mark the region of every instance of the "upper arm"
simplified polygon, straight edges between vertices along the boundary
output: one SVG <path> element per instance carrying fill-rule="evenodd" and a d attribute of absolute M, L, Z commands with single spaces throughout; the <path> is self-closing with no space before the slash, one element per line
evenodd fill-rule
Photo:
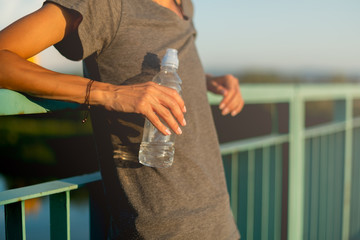
<path fill-rule="evenodd" d="M 81 20 L 81 15 L 73 11 L 61 7 L 55 4 L 47 3 L 42 8 L 20 19 L 1 31 L 0 32 L 0 49 L 8 50 L 13 52 L 24 58 L 28 58 L 57 43 L 63 39 L 68 34 L 75 31 Z"/>

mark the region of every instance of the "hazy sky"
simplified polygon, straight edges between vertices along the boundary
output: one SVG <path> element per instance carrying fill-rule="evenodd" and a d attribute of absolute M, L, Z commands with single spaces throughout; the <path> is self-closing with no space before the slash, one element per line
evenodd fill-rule
<path fill-rule="evenodd" d="M 232 69 L 245 69 L 249 68 L 270 69 L 285 71 L 300 71 L 304 70 L 342 72 L 346 73 L 355 72 L 360 73 L 360 1 L 356 0 L 351 1 L 315 0 L 307 0 L 291 1 L 287 0 L 263 1 L 259 0 L 251 1 L 234 0 L 205 1 L 195 0 L 196 14 L 196 25 L 199 30 L 198 47 L 205 66 L 209 69 L 221 67 L 224 63 Z"/>
<path fill-rule="evenodd" d="M 272 70 L 289 72 L 306 71 L 323 71 L 350 74 L 355 73 L 360 75 L 360 0 L 302 0 L 296 1 L 274 0 L 193 0 L 195 11 L 195 25 L 198 31 L 197 44 L 205 69 L 211 72 L 216 72 L 224 70 L 234 72 L 249 69 Z M 41 6 L 43 0 L 0 0 L 0 28 L 17 18 Z M 45 66 L 56 70 L 58 65 L 64 65 L 68 67 L 68 62 L 58 58 L 52 49 L 40 57 L 41 64 Z"/>

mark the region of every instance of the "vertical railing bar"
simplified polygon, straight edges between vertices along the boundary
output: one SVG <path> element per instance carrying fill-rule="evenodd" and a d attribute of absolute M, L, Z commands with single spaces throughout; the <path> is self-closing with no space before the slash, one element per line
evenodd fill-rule
<path fill-rule="evenodd" d="M 327 191 L 328 195 L 327 196 L 328 202 L 327 209 L 326 230 L 326 237 L 325 239 L 329 240 L 333 239 L 334 234 L 333 233 L 334 210 L 335 205 L 334 204 L 334 186 L 333 188 L 335 181 L 334 177 L 334 172 L 335 150 L 335 145 L 334 134 L 331 134 L 329 138 L 328 157 L 329 155 L 328 162 L 328 186 Z"/>
<path fill-rule="evenodd" d="M 304 136 L 305 114 L 305 101 L 301 95 L 301 91 L 298 86 L 294 86 L 294 96 L 290 103 L 290 127 L 289 125 L 290 143 L 289 175 L 288 198 L 288 239 L 295 240 L 303 240 L 304 216 L 304 176 L 305 172 L 304 151 Z"/>
<path fill-rule="evenodd" d="M 357 201 L 356 201 L 353 203 L 357 205 L 358 212 L 357 210 L 357 215 L 356 222 L 354 223 L 356 227 L 356 233 L 360 233 L 360 192 L 358 189 L 358 191 L 354 193 L 357 193 Z M 359 148 L 355 148 L 357 149 L 357 157 L 355 160 L 357 165 L 356 172 L 357 185 L 354 184 L 354 186 L 359 186 L 360 184 L 360 150 Z M 360 129 L 359 127 L 357 137 L 357 141 L 356 143 L 360 144 Z"/>
<path fill-rule="evenodd" d="M 345 139 L 345 153 L 344 174 L 343 197 L 343 212 L 342 227 L 343 225 L 342 234 L 342 240 L 349 240 L 350 213 L 351 209 L 350 203 L 351 205 L 351 191 L 352 169 L 352 140 L 353 118 L 353 97 L 348 95 L 346 98 L 346 111 L 345 118 L 346 124 Z"/>
<path fill-rule="evenodd" d="M 247 195 L 248 198 L 247 203 L 248 201 L 247 214 L 247 238 L 248 240 L 252 240 L 254 235 L 254 214 L 255 204 L 254 206 L 255 198 L 255 150 L 250 150 L 248 153 L 248 191 Z"/>
<path fill-rule="evenodd" d="M 344 147 L 341 145 L 345 143 L 345 141 L 341 141 L 341 139 L 343 133 L 334 133 L 335 139 L 334 152 L 333 173 L 334 183 L 332 186 L 334 192 L 333 196 L 334 196 L 333 202 L 334 206 L 332 210 L 332 216 L 333 216 L 331 229 L 332 233 L 332 238 L 337 240 L 342 238 L 338 235 L 342 233 L 340 229 L 341 227 L 340 221 L 342 221 L 342 216 L 340 216 L 341 211 L 340 209 L 344 206 L 339 198 L 343 195 L 343 192 L 340 192 L 341 190 L 340 184 L 344 185 L 344 178 L 340 172 L 339 165 L 340 161 L 344 165 L 346 160 L 345 157 Z M 344 132 L 346 135 L 347 127 L 347 118 L 346 114 L 347 112 L 346 105 L 347 99 L 345 98 L 340 100 L 334 101 L 334 106 L 333 117 L 334 121 L 340 123 L 344 123 L 345 128 Z"/>
<path fill-rule="evenodd" d="M 270 185 L 269 187 L 270 181 L 270 148 L 271 147 L 267 146 L 263 148 L 263 156 L 262 162 L 263 166 L 262 177 L 262 210 L 261 212 L 262 214 L 261 219 L 262 217 L 261 228 L 261 239 L 265 240 L 269 239 L 269 199 L 270 191 L 269 193 Z"/>
<path fill-rule="evenodd" d="M 4 206 L 5 218 L 5 231 L 6 239 L 9 240 L 26 240 L 26 236 L 25 215 L 25 204 L 24 200 L 19 202 L 12 203 Z"/>
<path fill-rule="evenodd" d="M 351 203 L 355 205 L 357 211 L 351 211 L 355 216 L 355 217 L 352 223 L 353 227 L 353 234 L 360 233 L 360 190 L 359 192 L 358 187 L 360 184 L 360 149 L 354 147 L 355 153 L 355 155 L 353 159 L 355 165 L 354 169 L 355 173 L 353 176 L 353 183 L 355 183 L 352 188 L 357 190 L 353 191 L 353 192 L 355 196 L 355 201 Z M 360 129 L 359 127 L 356 131 L 355 136 L 356 136 L 354 145 L 355 144 L 360 144 Z"/>
<path fill-rule="evenodd" d="M 352 178 L 353 176 L 352 183 L 352 187 L 351 206 L 350 220 L 349 233 L 349 238 L 351 239 L 354 234 L 356 233 L 355 228 L 356 225 L 354 224 L 356 221 L 356 214 L 358 211 L 358 207 L 356 203 L 356 202 L 360 201 L 357 198 L 357 192 L 356 187 L 354 190 L 355 182 L 355 176 L 357 176 L 357 174 L 356 172 L 358 167 L 356 161 L 357 157 L 358 158 L 357 154 L 356 147 L 354 147 L 357 141 L 357 128 L 354 128 L 353 131 L 353 153 L 352 158 L 353 156 L 352 174 Z"/>
<path fill-rule="evenodd" d="M 49 196 L 50 200 L 50 234 L 52 240 L 58 240 L 70 239 L 70 191 L 58 193 Z"/>
<path fill-rule="evenodd" d="M 275 147 L 275 198 L 274 223 L 275 221 L 274 228 L 274 240 L 281 239 L 281 214 L 282 208 L 281 210 L 282 202 L 282 159 L 282 146 L 278 143 Z"/>
<path fill-rule="evenodd" d="M 335 210 L 334 229 L 334 239 L 342 239 L 342 233 L 343 225 L 342 227 L 343 205 L 343 197 L 342 195 L 344 191 L 343 186 L 344 188 L 344 182 L 343 182 L 345 178 L 344 173 L 345 162 L 344 161 L 346 153 L 345 154 L 346 149 L 345 142 L 345 137 L 346 133 L 338 132 L 336 139 L 336 145 L 338 149 L 336 152 L 335 171 L 334 175 L 336 179 L 334 187 L 336 189 L 335 198 L 336 206 Z M 349 216 L 349 225 L 344 227 L 350 228 L 350 214 Z M 350 199 L 349 202 L 350 205 Z M 351 188 L 350 191 L 351 193 Z"/>
<path fill-rule="evenodd" d="M 278 107 L 276 103 L 272 104 L 271 105 L 271 132 L 274 133 L 279 133 L 279 120 Z"/>
<path fill-rule="evenodd" d="M 320 193 L 319 202 L 319 240 L 326 240 L 326 231 L 327 207 L 328 203 L 327 200 L 328 177 L 327 172 L 328 174 L 328 161 L 327 146 L 327 142 L 328 136 L 321 136 L 320 141 L 320 150 L 321 154 L 320 159 L 320 186 L 319 195 Z"/>
<path fill-rule="evenodd" d="M 354 234 L 356 233 L 355 228 L 356 230 L 356 223 L 355 225 L 356 219 L 356 214 L 358 211 L 358 206 L 357 202 L 359 201 L 357 198 L 357 192 L 360 192 L 360 191 L 357 191 L 354 184 L 357 179 L 355 179 L 357 175 L 357 168 L 360 168 L 357 165 L 356 159 L 358 158 L 358 154 L 355 145 L 358 141 L 357 139 L 358 133 L 358 129 L 354 127 L 353 132 L 354 130 L 353 137 L 353 153 L 352 158 L 353 156 L 352 177 L 353 177 L 352 182 L 352 187 L 351 206 L 350 220 L 349 233 L 349 238 L 351 239 Z M 356 184 L 357 187 L 360 184 Z"/>
<path fill-rule="evenodd" d="M 236 153 L 232 153 L 231 160 L 231 200 L 232 210 L 234 217 L 234 218 L 237 223 L 238 204 L 238 191 L 239 173 L 239 169 L 238 164 L 239 166 L 238 156 L 238 152 L 234 152 Z"/>
<path fill-rule="evenodd" d="M 310 220 L 311 192 L 312 187 L 311 184 L 312 170 L 311 166 L 312 158 L 312 143 L 313 139 L 311 138 L 307 138 L 309 139 L 305 139 L 305 172 L 304 189 L 305 187 L 304 196 L 304 216 L 303 225 L 304 223 L 303 232 L 304 240 L 309 239 L 310 239 Z"/>
<path fill-rule="evenodd" d="M 339 145 L 340 142 L 341 144 L 340 133 L 336 133 L 335 136 L 335 142 L 336 150 L 334 153 L 335 158 L 334 165 L 334 170 L 333 175 L 335 179 L 333 187 L 334 191 L 334 206 L 335 206 L 333 210 L 333 226 L 332 224 L 333 232 L 333 239 L 341 239 L 341 236 L 339 236 L 339 228 L 341 227 L 340 222 L 341 216 L 339 216 L 338 208 L 339 209 L 340 209 L 342 205 L 340 200 L 339 199 L 338 195 L 341 194 L 340 191 L 339 187 L 340 185 L 339 181 L 340 181 L 344 180 L 339 175 L 339 168 L 338 170 L 339 165 L 338 163 L 343 160 L 344 156 L 340 157 L 339 156 L 339 152 L 341 151 L 341 147 Z"/>
<path fill-rule="evenodd" d="M 313 147 L 312 145 L 311 172 L 311 188 L 310 195 L 311 193 L 310 202 L 310 238 L 308 239 L 318 239 L 318 227 L 319 205 L 319 172 L 320 174 L 319 167 L 319 141 L 318 137 L 314 137 L 312 143 Z"/>
<path fill-rule="evenodd" d="M 25 201 L 21 201 L 21 212 L 22 226 L 23 238 L 21 239 L 26 240 L 26 225 L 25 221 L 26 217 L 25 206 Z"/>

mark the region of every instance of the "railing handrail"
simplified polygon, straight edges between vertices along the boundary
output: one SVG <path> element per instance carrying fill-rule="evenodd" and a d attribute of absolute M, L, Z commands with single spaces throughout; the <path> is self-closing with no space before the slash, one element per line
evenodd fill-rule
<path fill-rule="evenodd" d="M 347 96 L 352 97 L 360 97 L 360 83 L 348 83 L 330 84 L 326 83 L 322 84 L 303 83 L 299 84 L 287 83 L 279 83 L 253 84 L 245 83 L 241 85 L 242 95 L 246 103 L 250 104 L 263 103 L 271 103 L 288 102 L 292 100 L 297 93 L 304 99 L 309 100 L 343 99 Z M 74 109 L 79 107 L 79 104 L 63 102 L 62 101 L 48 100 L 30 97 L 17 92 L 5 89 L 0 89 L 0 103 L 7 103 L 5 104 L 0 104 L 0 115 L 15 115 L 22 114 L 43 113 L 50 111 L 68 108 Z M 214 105 L 219 103 L 223 97 L 209 93 L 208 96 L 210 103 Z"/>
<path fill-rule="evenodd" d="M 247 104 L 270 103 L 290 102 L 296 95 L 307 101 L 311 101 L 345 99 L 347 96 L 352 97 L 360 97 L 360 84 L 355 83 L 327 84 L 314 84 L 308 83 L 298 84 L 286 83 L 274 84 L 270 83 L 262 84 L 247 84 L 241 84 L 241 88 L 242 96 Z M 213 105 L 220 103 L 222 97 L 211 93 L 209 93 L 209 102 Z"/>
<path fill-rule="evenodd" d="M 7 190 L 0 192 L 0 206 L 22 201 L 34 198 L 37 198 L 47 196 L 58 193 L 74 190 L 79 188 L 89 183 L 95 182 L 101 180 L 101 176 L 99 172 L 87 174 L 63 179 L 59 180 L 46 182 L 29 186 L 13 189 Z"/>
<path fill-rule="evenodd" d="M 64 109 L 74 109 L 79 107 L 79 104 L 60 101 L 37 98 L 25 95 L 21 93 L 14 91 L 6 89 L 0 89 L 0 115 L 20 115 L 24 114 L 45 113 L 51 111 L 59 110 Z"/>

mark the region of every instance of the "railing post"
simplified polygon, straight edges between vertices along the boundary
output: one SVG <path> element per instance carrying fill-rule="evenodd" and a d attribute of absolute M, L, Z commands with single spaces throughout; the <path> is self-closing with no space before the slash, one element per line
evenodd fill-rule
<path fill-rule="evenodd" d="M 24 201 L 19 201 L 21 202 L 10 203 L 12 204 L 5 205 L 5 225 L 6 239 L 9 240 L 25 240 L 26 238 L 25 217 L 25 206 Z"/>
<path fill-rule="evenodd" d="M 247 239 L 254 239 L 254 229 L 255 209 L 255 150 L 250 150 L 248 153 L 248 174 L 247 205 Z"/>
<path fill-rule="evenodd" d="M 353 100 L 352 96 L 346 96 L 345 109 L 346 110 L 344 115 L 345 119 L 345 143 L 344 174 L 343 197 L 343 208 L 342 231 L 342 240 L 349 240 L 350 224 L 351 191 L 352 173 L 352 149 L 353 143 L 352 145 L 353 135 Z"/>
<path fill-rule="evenodd" d="M 231 158 L 231 205 L 233 213 L 234 218 L 237 223 L 238 211 L 238 201 L 239 197 L 238 188 L 239 179 L 238 170 L 238 161 L 239 161 L 237 153 L 232 153 Z"/>
<path fill-rule="evenodd" d="M 281 239 L 281 230 L 282 232 L 281 225 L 282 203 L 282 191 L 283 193 L 282 185 L 283 179 L 282 181 L 283 175 L 282 173 L 283 169 L 283 160 L 282 149 L 279 145 L 275 145 L 275 170 L 274 175 L 275 173 L 274 196 L 274 205 L 275 203 L 274 210 L 274 235 L 273 239 Z"/>
<path fill-rule="evenodd" d="M 50 234 L 52 240 L 57 240 L 57 239 L 61 240 L 70 239 L 70 191 L 58 193 L 49 196 L 50 200 Z"/>
<path fill-rule="evenodd" d="M 304 191 L 305 183 L 304 178 L 305 174 L 304 143 L 305 107 L 305 102 L 301 94 L 301 89 L 294 85 L 294 96 L 289 105 L 289 129 L 290 140 L 289 153 L 289 169 L 288 200 L 288 230 L 287 235 L 289 240 L 303 240 L 304 218 Z"/>
<path fill-rule="evenodd" d="M 270 176 L 271 172 L 270 153 L 270 147 L 268 146 L 263 148 L 262 165 L 263 163 L 262 172 L 262 203 L 261 210 L 262 208 L 261 215 L 262 213 L 261 220 L 261 239 L 269 239 L 269 226 L 270 204 L 270 182 L 271 184 Z"/>

